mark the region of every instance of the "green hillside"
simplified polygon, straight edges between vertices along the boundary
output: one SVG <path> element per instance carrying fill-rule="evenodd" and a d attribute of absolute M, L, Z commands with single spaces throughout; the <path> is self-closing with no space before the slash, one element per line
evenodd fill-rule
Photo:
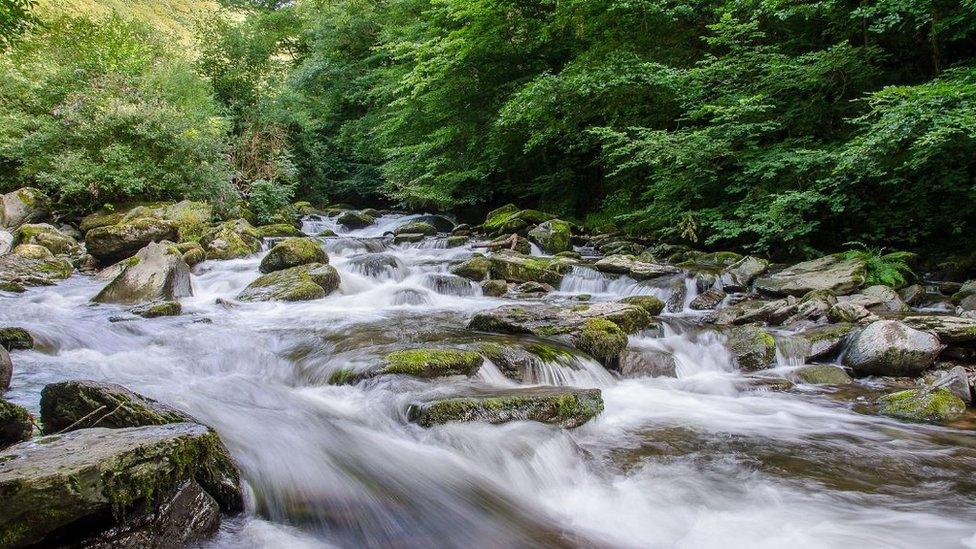
<path fill-rule="evenodd" d="M 64 15 L 84 15 L 94 18 L 103 17 L 115 12 L 134 19 L 148 23 L 166 33 L 172 35 L 185 44 L 190 44 L 198 22 L 220 9 L 219 3 L 215 0 L 38 0 L 38 12 L 42 19 Z"/>

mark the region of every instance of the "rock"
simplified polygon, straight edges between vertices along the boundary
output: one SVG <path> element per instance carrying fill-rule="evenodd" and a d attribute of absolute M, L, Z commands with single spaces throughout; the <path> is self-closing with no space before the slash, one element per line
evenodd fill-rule
<path fill-rule="evenodd" d="M 525 237 L 513 234 L 511 235 L 503 235 L 491 241 L 487 244 L 487 248 L 492 250 L 507 251 L 513 251 L 525 255 L 531 255 L 531 244 Z M 514 246 L 512 240 L 513 236 L 515 239 Z"/>
<path fill-rule="evenodd" d="M 109 303 L 132 304 L 160 301 L 173 301 L 192 295 L 189 268 L 178 251 L 165 244 L 151 243 L 138 252 L 132 262 L 113 280 L 92 299 L 97 303 Z"/>
<path fill-rule="evenodd" d="M 285 223 L 279 223 L 277 224 L 273 224 L 260 226 L 255 229 L 260 239 L 261 238 L 293 237 L 300 238 L 306 236 L 301 230 L 293 225 Z"/>
<path fill-rule="evenodd" d="M 40 190 L 32 187 L 24 187 L 0 196 L 0 228 L 14 229 L 24 224 L 42 221 L 49 215 L 50 201 L 47 195 Z"/>
<path fill-rule="evenodd" d="M 914 389 L 902 391 L 882 396 L 878 401 L 880 414 L 911 421 L 937 423 L 949 422 L 959 418 L 965 413 L 965 403 L 947 389 L 942 388 L 932 390 L 924 389 Z"/>
<path fill-rule="evenodd" d="M 375 218 L 362 212 L 352 211 L 346 211 L 337 218 L 337 223 L 342 226 L 348 229 L 358 229 L 366 227 L 373 224 L 375 222 Z"/>
<path fill-rule="evenodd" d="M 649 295 L 637 295 L 625 297 L 619 300 L 620 303 L 635 305 L 645 310 L 650 316 L 657 316 L 662 312 L 665 306 L 665 303 L 655 296 Z"/>
<path fill-rule="evenodd" d="M 613 322 L 602 318 L 593 318 L 585 321 L 581 329 L 574 334 L 572 339 L 575 346 L 595 359 L 605 365 L 617 364 L 620 353 L 627 347 L 628 341 L 627 336 L 619 326 Z"/>
<path fill-rule="evenodd" d="M 52 285 L 59 281 L 70 277 L 74 269 L 70 261 L 61 257 L 45 259 L 36 259 L 12 253 L 0 257 L 0 289 L 17 291 L 18 286 L 22 292 L 24 287 Z"/>
<path fill-rule="evenodd" d="M 326 228 L 320 231 L 317 236 L 322 237 L 336 237 L 337 235 L 334 230 Z"/>
<path fill-rule="evenodd" d="M 714 309 L 725 299 L 726 295 L 724 291 L 712 288 L 700 294 L 693 299 L 689 305 L 689 308 L 693 310 L 709 310 Z"/>
<path fill-rule="evenodd" d="M 559 285 L 563 277 L 570 269 L 569 265 L 558 259 L 533 257 L 507 251 L 493 254 L 489 257 L 490 265 L 490 271 L 492 278 L 502 279 L 512 282 L 542 282 L 555 287 Z"/>
<path fill-rule="evenodd" d="M 519 211 L 519 208 L 513 204 L 506 204 L 506 205 L 491 211 L 487 214 L 483 227 L 488 230 L 497 229 L 505 220 Z"/>
<path fill-rule="evenodd" d="M 620 354 L 619 368 L 620 374 L 625 378 L 658 377 L 677 377 L 677 365 L 673 354 L 661 351 L 652 351 L 645 349 L 626 349 Z"/>
<path fill-rule="evenodd" d="M 806 356 L 807 359 L 827 359 L 837 355 L 847 340 L 849 335 L 854 330 L 854 325 L 849 323 L 838 323 L 809 329 L 796 335 L 805 340 L 809 345 L 809 350 Z"/>
<path fill-rule="evenodd" d="M 178 229 L 174 224 L 166 220 L 150 217 L 142 217 L 118 224 L 94 228 L 87 232 L 85 239 L 88 252 L 102 262 L 115 262 L 129 257 L 152 242 L 166 241 L 176 241 L 178 237 Z"/>
<path fill-rule="evenodd" d="M 314 263 L 328 264 L 330 258 L 316 240 L 304 238 L 286 238 L 274 246 L 262 260 L 259 267 L 261 273 L 268 273 L 307 264 Z"/>
<path fill-rule="evenodd" d="M 973 401 L 973 396 L 969 378 L 965 369 L 960 366 L 955 366 L 950 369 L 934 372 L 930 379 L 926 379 L 925 387 L 930 388 L 946 388 L 954 395 L 968 405 L 972 405 Z"/>
<path fill-rule="evenodd" d="M 654 325 L 653 320 L 644 309 L 634 305 L 604 302 L 590 306 L 584 305 L 568 308 L 549 305 L 537 305 L 529 307 L 509 305 L 476 314 L 469 323 L 469 328 L 480 331 L 513 334 L 531 334 L 544 337 L 566 334 L 575 334 L 582 329 L 587 320 L 596 318 L 611 321 L 621 328 L 625 333 L 634 333 Z"/>
<path fill-rule="evenodd" d="M 475 352 L 446 349 L 410 349 L 391 353 L 386 356 L 387 365 L 378 373 L 383 374 L 397 374 L 408 375 L 425 379 L 445 376 L 460 375 L 470 376 L 475 374 L 483 363 L 483 357 Z"/>
<path fill-rule="evenodd" d="M 965 297 L 959 301 L 958 305 L 958 309 L 964 312 L 972 312 L 976 311 L 976 294 L 972 294 Z"/>
<path fill-rule="evenodd" d="M 420 233 L 402 233 L 398 235 L 395 235 L 393 240 L 394 244 L 412 243 L 421 242 L 426 237 Z"/>
<path fill-rule="evenodd" d="M 439 231 L 432 225 L 428 223 L 420 221 L 412 221 L 398 227 L 394 231 L 394 235 L 411 234 L 419 234 L 425 236 L 435 236 Z"/>
<path fill-rule="evenodd" d="M 14 236 L 8 231 L 0 229 L 0 256 L 4 255 L 10 252 L 13 246 Z"/>
<path fill-rule="evenodd" d="M 375 209 L 371 208 L 367 208 L 360 211 L 362 214 L 375 218 L 377 218 L 381 216 L 381 212 Z"/>
<path fill-rule="evenodd" d="M 571 250 L 560 252 L 554 255 L 557 257 L 560 257 L 578 260 L 582 258 L 581 253 Z"/>
<path fill-rule="evenodd" d="M 44 247 L 53 254 L 76 255 L 81 252 L 81 247 L 75 239 L 63 233 L 50 224 L 22 224 L 15 232 L 15 242 L 19 245 L 30 244 Z"/>
<path fill-rule="evenodd" d="M 860 293 L 877 301 L 878 305 L 868 308 L 874 312 L 880 311 L 897 312 L 908 311 L 908 306 L 894 290 L 888 286 L 876 285 L 862 289 Z"/>
<path fill-rule="evenodd" d="M 838 303 L 837 297 L 832 292 L 825 290 L 817 290 L 806 294 L 796 303 L 796 316 L 800 319 L 818 319 L 827 315 L 832 307 Z"/>
<path fill-rule="evenodd" d="M 864 284 L 866 275 L 866 263 L 859 259 L 844 259 L 839 255 L 831 255 L 814 260 L 800 263 L 774 274 L 756 280 L 755 289 L 772 294 L 800 296 L 814 290 L 829 290 L 837 295 L 844 295 L 857 290 Z"/>
<path fill-rule="evenodd" d="M 572 249 L 571 238 L 571 227 L 567 222 L 557 219 L 553 219 L 540 224 L 528 233 L 529 238 L 538 244 L 543 251 L 550 254 L 554 254 L 570 250 Z"/>
<path fill-rule="evenodd" d="M 357 256 L 350 259 L 348 266 L 354 270 L 366 276 L 373 277 L 382 277 L 400 280 L 403 274 L 401 262 L 396 256 L 386 253 L 370 253 Z"/>
<path fill-rule="evenodd" d="M 863 306 L 849 301 L 837 303 L 830 308 L 827 315 L 832 322 L 847 323 L 868 323 L 876 321 L 878 317 L 869 311 Z"/>
<path fill-rule="evenodd" d="M 185 263 L 191 268 L 207 259 L 207 253 L 203 248 L 198 246 L 199 247 L 192 248 L 183 253 L 182 257 Z"/>
<path fill-rule="evenodd" d="M 33 425 L 30 413 L 22 407 L 0 398 L 0 450 L 29 439 L 33 431 Z M 4 546 L 7 546 L 2 528 L 3 517 L 0 515 L 0 541 L 5 541 Z M 0 476 L 2 476 L 3 466 L 2 461 L 4 454 L 0 452 Z M 2 483 L 0 483 L 0 495 L 6 495 L 2 489 Z M 0 510 L 3 506 L 4 498 L 0 498 Z"/>
<path fill-rule="evenodd" d="M 655 264 L 638 261 L 633 255 L 611 255 L 598 260 L 593 267 L 602 272 L 626 274 L 638 280 L 645 280 L 678 273 L 680 269 L 667 265 Z"/>
<path fill-rule="evenodd" d="M 261 276 L 253 282 L 238 296 L 238 300 L 251 302 L 260 301 L 304 301 L 318 299 L 324 297 L 338 289 L 340 282 L 339 274 L 333 266 L 313 263 L 269 273 Z"/>
<path fill-rule="evenodd" d="M 487 280 L 481 283 L 482 291 L 483 295 L 489 297 L 500 297 L 505 295 L 508 290 L 507 282 L 503 280 L 491 279 L 493 280 Z"/>
<path fill-rule="evenodd" d="M 305 201 L 297 201 L 292 204 L 292 206 L 297 215 L 302 216 L 306 216 L 315 215 L 320 213 L 318 209 L 312 206 L 311 202 Z"/>
<path fill-rule="evenodd" d="M 745 371 L 755 371 L 771 367 L 775 361 L 775 340 L 770 334 L 757 325 L 751 324 L 733 327 L 727 331 L 727 346 L 740 370 Z"/>
<path fill-rule="evenodd" d="M 832 365 L 809 365 L 800 367 L 792 373 L 803 382 L 808 384 L 825 385 L 843 385 L 851 383 L 853 380 L 842 368 Z"/>
<path fill-rule="evenodd" d="M 952 294 L 950 299 L 953 304 L 959 305 L 967 298 L 976 294 L 976 279 L 972 280 L 969 280 L 964 283 L 954 292 Z"/>
<path fill-rule="evenodd" d="M 473 232 L 470 225 L 465 223 L 456 225 L 451 232 L 451 236 L 471 236 Z"/>
<path fill-rule="evenodd" d="M 935 335 L 917 330 L 897 321 L 881 320 L 872 323 L 854 337 L 844 358 L 844 364 L 852 369 L 857 375 L 915 376 L 932 366 L 943 347 Z"/>
<path fill-rule="evenodd" d="M 85 538 L 87 534 L 96 535 L 102 530 L 123 525 L 123 517 L 131 516 L 142 506 L 176 492 L 188 481 L 196 482 L 227 512 L 240 512 L 243 506 L 238 473 L 217 435 L 202 425 L 187 423 L 120 429 L 84 429 L 16 445 L 0 453 L 0 520 L 0 537 L 8 546 L 45 545 L 53 533 L 70 531 L 75 538 Z M 182 524 L 169 529 L 183 530 L 188 524 Z M 156 544 L 173 543 L 171 540 L 156 540 Z"/>
<path fill-rule="evenodd" d="M 723 288 L 727 292 L 741 292 L 747 290 L 751 283 L 757 278 L 768 270 L 768 261 L 751 256 L 745 256 L 722 270 L 719 276 L 719 280 Z"/>
<path fill-rule="evenodd" d="M 961 343 L 976 342 L 976 319 L 954 316 L 925 315 L 921 316 L 908 316 L 901 321 L 915 329 L 934 333 L 942 343 Z"/>
<path fill-rule="evenodd" d="M 408 411 L 408 418 L 426 428 L 453 421 L 469 422 L 474 421 L 497 424 L 515 421 L 535 421 L 569 428 L 578 427 L 602 412 L 604 407 L 599 389 L 580 389 L 545 387 L 536 387 L 487 392 L 466 396 L 447 398 L 411 405 Z"/>
<path fill-rule="evenodd" d="M 685 254 L 685 259 L 677 266 L 694 273 L 705 273 L 714 275 L 718 275 L 726 269 L 734 265 L 743 259 L 743 256 L 734 252 L 703 252 L 691 251 Z"/>
<path fill-rule="evenodd" d="M 12 254 L 29 259 L 42 260 L 53 260 L 55 257 L 53 253 L 43 246 L 31 244 L 20 244 L 13 249 Z"/>
<path fill-rule="evenodd" d="M 521 284 L 517 287 L 516 292 L 520 297 L 537 297 L 546 294 L 555 290 L 556 289 L 547 284 L 536 282 L 526 282 Z"/>
<path fill-rule="evenodd" d="M 927 293 L 925 287 L 919 284 L 914 284 L 898 290 L 898 294 L 905 303 L 911 306 L 919 306 L 925 301 Z"/>
<path fill-rule="evenodd" d="M 141 305 L 131 309 L 132 314 L 145 318 L 155 318 L 169 316 L 179 316 L 182 312 L 182 305 L 177 301 L 159 301 Z"/>
<path fill-rule="evenodd" d="M 446 245 L 449 248 L 454 248 L 462 246 L 468 243 L 469 239 L 470 240 L 468 236 L 450 236 L 445 239 Z"/>
<path fill-rule="evenodd" d="M 208 260 L 224 260 L 242 258 L 261 251 L 260 233 L 243 218 L 222 223 L 204 231 L 199 243 L 204 248 Z"/>
<path fill-rule="evenodd" d="M 520 210 L 514 205 L 510 204 L 489 212 L 482 226 L 489 234 L 523 233 L 531 226 L 535 226 L 552 219 L 556 216 L 532 209 Z"/>
<path fill-rule="evenodd" d="M 13 366 L 11 358 L 6 348 L 0 347 L 0 394 L 9 389 L 12 377 Z"/>
<path fill-rule="evenodd" d="M 145 218 L 152 218 L 165 221 L 176 228 L 177 233 L 176 237 L 166 239 L 185 241 L 196 239 L 201 236 L 213 217 L 213 208 L 206 202 L 185 200 L 177 203 L 167 202 L 146 202 L 133 204 L 119 208 L 104 207 L 100 210 L 84 218 L 81 223 L 80 227 L 82 231 L 87 232 L 93 229 L 108 226 L 128 223 L 136 219 Z"/>
<path fill-rule="evenodd" d="M 424 276 L 423 283 L 424 286 L 433 290 L 438 294 L 458 296 L 470 296 L 476 293 L 474 286 L 470 280 L 455 275 L 443 273 L 429 273 Z"/>
<path fill-rule="evenodd" d="M 445 216 L 434 214 L 425 214 L 414 219 L 415 222 L 421 222 L 433 226 L 436 230 L 436 232 L 447 233 L 451 233 L 455 229 L 455 225 L 453 221 Z"/>
<path fill-rule="evenodd" d="M 24 349 L 32 349 L 34 346 L 34 339 L 27 330 L 17 327 L 5 327 L 0 329 L 0 345 L 7 350 Z"/>
<path fill-rule="evenodd" d="M 86 380 L 75 380 L 49 384 L 41 392 L 40 409 L 43 434 L 58 433 L 62 431 L 102 427 L 111 429 L 187 422 L 198 423 L 193 417 L 152 399 L 139 395 L 120 385 Z"/>

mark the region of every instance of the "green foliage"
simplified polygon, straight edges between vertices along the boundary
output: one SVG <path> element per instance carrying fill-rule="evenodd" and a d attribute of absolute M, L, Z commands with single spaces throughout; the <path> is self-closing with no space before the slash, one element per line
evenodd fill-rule
<path fill-rule="evenodd" d="M 857 245 L 860 249 L 846 251 L 841 255 L 846 259 L 859 259 L 865 262 L 867 274 L 865 282 L 867 286 L 876 285 L 883 285 L 898 288 L 907 284 L 906 276 L 913 278 L 916 277 L 909 264 L 916 259 L 916 254 L 900 251 L 885 253 L 885 248 L 870 248 L 859 242 L 852 242 L 844 245 Z"/>
<path fill-rule="evenodd" d="M 35 6 L 35 0 L 0 0 L 0 52 L 10 46 L 17 37 L 35 25 L 37 21 L 32 12 Z"/>
<path fill-rule="evenodd" d="M 251 186 L 248 201 L 249 207 L 254 213 L 258 222 L 262 224 L 268 224 L 276 221 L 279 213 L 288 207 L 294 190 L 293 185 L 277 183 L 265 180 L 256 180 Z"/>

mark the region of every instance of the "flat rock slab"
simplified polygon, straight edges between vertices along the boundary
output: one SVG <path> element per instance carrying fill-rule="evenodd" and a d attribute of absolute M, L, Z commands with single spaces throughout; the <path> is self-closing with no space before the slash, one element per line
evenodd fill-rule
<path fill-rule="evenodd" d="M 424 427 L 428 427 L 453 421 L 469 422 L 473 421 L 497 424 L 515 421 L 535 421 L 570 428 L 582 425 L 603 411 L 604 407 L 601 391 L 597 389 L 576 389 L 557 387 L 530 388 L 488 392 L 445 398 L 411 405 L 408 411 L 408 418 Z"/>
<path fill-rule="evenodd" d="M 571 308 L 548 305 L 532 306 L 505 306 L 475 315 L 469 324 L 469 328 L 481 331 L 514 334 L 530 334 L 544 337 L 549 336 L 574 333 L 580 330 L 588 319 L 600 318 L 612 321 L 628 334 L 653 326 L 654 322 L 646 310 L 636 305 L 624 303 L 605 302 L 592 305 L 583 305 Z"/>
<path fill-rule="evenodd" d="M 66 429 L 74 430 L 93 427 L 120 428 L 188 422 L 197 423 L 191 416 L 161 403 L 133 392 L 120 385 L 86 380 L 58 382 L 45 386 L 41 393 L 40 408 L 44 434 L 50 434 L 60 432 Z"/>
<path fill-rule="evenodd" d="M 976 319 L 954 316 L 924 315 L 926 316 L 912 316 L 904 318 L 901 322 L 915 329 L 934 333 L 943 343 L 963 343 L 976 341 Z"/>
<path fill-rule="evenodd" d="M 828 290 L 838 295 L 844 295 L 857 290 L 864 284 L 866 275 L 866 266 L 864 261 L 859 259 L 844 259 L 836 254 L 810 261 L 799 263 L 779 272 L 756 280 L 755 285 L 756 289 L 765 292 L 780 295 L 802 296 L 810 291 L 819 290 Z"/>

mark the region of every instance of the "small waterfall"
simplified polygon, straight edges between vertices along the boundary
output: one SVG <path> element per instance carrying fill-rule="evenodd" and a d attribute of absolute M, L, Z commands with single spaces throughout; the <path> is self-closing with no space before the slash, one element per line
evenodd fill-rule
<path fill-rule="evenodd" d="M 561 386 L 588 387 L 607 387 L 613 385 L 615 381 L 612 375 L 601 365 L 592 359 L 568 354 L 560 354 L 552 358 L 533 360 L 525 375 L 525 382 L 529 384 Z"/>
<path fill-rule="evenodd" d="M 579 266 L 573 266 L 570 270 L 563 278 L 559 287 L 559 292 L 574 293 L 581 293 L 598 294 L 607 293 L 610 281 L 603 273 L 592 268 Z"/>
<path fill-rule="evenodd" d="M 492 386 L 509 387 L 516 387 L 518 384 L 506 377 L 496 365 L 490 360 L 485 358 L 483 363 L 477 374 L 477 378 Z"/>
<path fill-rule="evenodd" d="M 372 253 L 353 257 L 346 264 L 346 268 L 349 270 L 377 280 L 387 280 L 402 281 L 406 278 L 408 271 L 402 260 L 392 254 L 386 253 Z"/>
<path fill-rule="evenodd" d="M 529 243 L 530 247 L 530 256 L 544 256 L 546 255 L 539 246 L 534 243 L 530 241 Z"/>
<path fill-rule="evenodd" d="M 422 284 L 439 294 L 460 297 L 471 296 L 480 294 L 481 289 L 479 285 L 467 279 L 455 275 L 443 273 L 432 273 L 424 276 Z"/>
<path fill-rule="evenodd" d="M 777 366 L 785 366 L 796 367 L 804 365 L 806 357 L 810 351 L 810 345 L 808 341 L 802 338 L 788 335 L 778 335 L 775 337 L 776 345 L 776 362 Z"/>

